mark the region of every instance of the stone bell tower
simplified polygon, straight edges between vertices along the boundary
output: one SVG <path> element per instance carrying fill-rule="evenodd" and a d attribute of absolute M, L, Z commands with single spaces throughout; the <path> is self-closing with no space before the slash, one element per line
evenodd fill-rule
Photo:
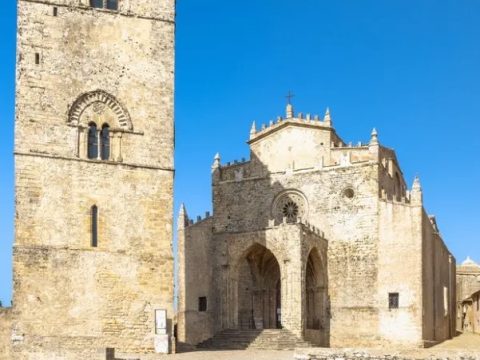
<path fill-rule="evenodd" d="M 12 350 L 15 358 L 54 359 L 68 351 L 95 359 L 94 353 L 108 347 L 127 353 L 165 351 L 173 317 L 173 268 L 172 243 L 174 122 L 173 115 L 175 0 L 18 0 L 17 76 L 15 146 L 16 180 L 16 227 L 14 251 L 14 299 L 12 337 Z"/>

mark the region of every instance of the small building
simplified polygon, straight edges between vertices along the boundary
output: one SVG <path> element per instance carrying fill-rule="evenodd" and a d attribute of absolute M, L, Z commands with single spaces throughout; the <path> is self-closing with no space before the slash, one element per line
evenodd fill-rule
<path fill-rule="evenodd" d="M 369 143 L 348 144 L 335 132 L 329 110 L 323 118 L 295 113 L 289 103 L 285 118 L 280 117 L 259 129 L 253 124 L 249 135 L 250 159 L 223 164 L 219 155 L 215 156 L 212 173 L 213 214 L 193 222 L 182 205 L 178 222 L 179 286 L 178 342 L 194 345 L 231 334 L 232 330 L 259 331 L 266 329 L 287 331 L 299 340 L 322 346 L 346 347 L 397 344 L 412 346 L 428 346 L 452 337 L 455 333 L 455 260 L 442 240 L 435 218 L 425 213 L 419 178 L 415 179 L 412 188 L 408 190 L 395 151 L 380 144 L 376 130 L 372 130 Z"/>
<path fill-rule="evenodd" d="M 460 265 L 457 267 L 456 284 L 457 292 L 457 331 L 480 332 L 480 323 L 478 323 L 478 305 L 478 297 L 480 294 L 480 265 L 479 265 L 469 257 Z"/>
<path fill-rule="evenodd" d="M 462 331 L 466 332 L 470 332 L 480 334 L 480 290 L 468 298 L 462 301 L 462 309 L 461 313 L 462 323 Z"/>

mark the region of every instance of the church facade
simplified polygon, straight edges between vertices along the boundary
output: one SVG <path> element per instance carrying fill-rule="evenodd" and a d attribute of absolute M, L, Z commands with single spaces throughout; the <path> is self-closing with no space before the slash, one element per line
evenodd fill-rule
<path fill-rule="evenodd" d="M 425 212 L 419 178 L 415 179 L 412 188 L 408 190 L 395 151 L 380 144 L 377 133 L 374 129 L 368 144 L 347 145 L 336 132 L 328 109 L 323 119 L 294 113 L 292 106 L 288 104 L 285 117 L 259 129 L 253 123 L 249 136 L 250 160 L 224 164 L 217 154 L 212 167 L 213 214 L 192 221 L 183 205 L 178 218 L 179 295 L 178 342 L 189 344 L 198 344 L 231 329 L 256 330 L 281 328 L 301 340 L 322 346 L 345 347 L 393 344 L 412 346 L 428 346 L 452 337 L 455 333 L 455 260 L 443 242 L 434 217 Z"/>
<path fill-rule="evenodd" d="M 0 359 L 105 359 L 105 348 L 113 348 L 123 353 L 167 352 L 173 321 L 173 255 L 172 251 L 174 119 L 173 111 L 175 16 L 175 0 L 135 0 L 18 0 L 18 13 L 15 145 L 16 187 L 16 209 L 13 263 L 14 283 L 13 308 L 1 317 L 2 343 L 10 354 L 1 352 Z"/>

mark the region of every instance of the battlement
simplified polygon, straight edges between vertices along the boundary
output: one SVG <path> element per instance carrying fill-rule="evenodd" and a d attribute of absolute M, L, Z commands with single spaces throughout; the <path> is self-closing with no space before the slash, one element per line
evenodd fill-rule
<path fill-rule="evenodd" d="M 297 218 L 296 222 L 288 222 L 286 217 L 284 217 L 282 222 L 279 222 L 275 219 L 269 219 L 267 228 L 274 228 L 284 226 L 300 226 L 303 230 L 316 235 L 324 239 L 325 237 L 325 233 L 319 229 L 319 228 L 308 222 L 309 221 L 300 217 Z"/>
<path fill-rule="evenodd" d="M 312 115 L 308 113 L 304 116 L 304 114 L 300 112 L 297 116 L 294 115 L 293 106 L 288 103 L 286 111 L 286 117 L 278 116 L 275 121 L 271 119 L 267 126 L 264 122 L 257 131 L 255 120 L 252 124 L 248 143 L 250 144 L 261 138 L 265 137 L 269 134 L 289 125 L 304 126 L 328 130 L 332 130 L 332 123 L 329 109 L 328 108 L 322 120 L 319 115 Z"/>

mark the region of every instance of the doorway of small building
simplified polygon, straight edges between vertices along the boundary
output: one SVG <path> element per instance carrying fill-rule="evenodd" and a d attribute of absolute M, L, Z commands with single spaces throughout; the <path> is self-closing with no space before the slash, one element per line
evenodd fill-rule
<path fill-rule="evenodd" d="M 326 267 L 317 249 L 313 248 L 309 254 L 306 265 L 305 294 L 306 303 L 305 320 L 305 337 L 314 344 L 328 347 L 329 337 L 328 297 L 327 286 L 327 280 Z"/>
<path fill-rule="evenodd" d="M 280 269 L 279 264 L 272 252 L 265 247 L 259 244 L 255 244 L 249 249 L 239 265 L 238 284 L 238 320 L 240 329 L 273 329 L 281 327 L 281 292 Z"/>

